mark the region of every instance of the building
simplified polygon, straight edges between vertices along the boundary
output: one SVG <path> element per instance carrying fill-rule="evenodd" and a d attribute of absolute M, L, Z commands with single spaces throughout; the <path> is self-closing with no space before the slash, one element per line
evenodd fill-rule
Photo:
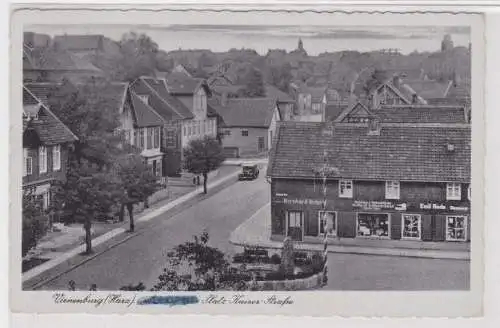
<path fill-rule="evenodd" d="M 119 45 L 114 41 L 102 35 L 58 35 L 54 37 L 53 45 L 56 50 L 69 52 L 79 57 L 84 57 L 90 55 L 97 55 L 101 53 L 116 54 L 120 51 Z"/>
<path fill-rule="evenodd" d="M 271 152 L 267 175 L 271 182 L 271 227 L 273 240 L 282 240 L 286 235 L 303 242 L 322 242 L 325 219 L 327 222 L 327 233 L 329 238 L 359 238 L 402 239 L 428 241 L 460 241 L 465 242 L 470 240 L 471 176 L 471 129 L 469 124 L 331 124 L 307 122 L 283 122 L 279 125 L 276 144 Z M 326 212 L 322 212 L 324 202 L 322 171 L 325 164 L 329 168 L 326 186 Z"/>
<path fill-rule="evenodd" d="M 103 72 L 87 60 L 78 57 L 66 51 L 56 51 L 50 48 L 33 48 L 23 45 L 23 82 L 60 82 L 67 79 L 75 83 L 80 83 L 88 81 L 89 79 L 103 76 Z"/>
<path fill-rule="evenodd" d="M 303 121 L 322 122 L 325 118 L 325 109 L 327 101 L 326 92 L 327 87 L 314 87 L 302 85 L 298 85 L 292 82 L 291 87 L 295 97 L 297 110 L 294 116 L 294 120 Z"/>
<path fill-rule="evenodd" d="M 452 106 L 448 105 L 382 105 L 382 107 L 370 109 L 361 102 L 357 102 L 352 107 L 345 107 L 343 111 L 338 114 L 332 110 L 328 111 L 332 116 L 337 114 L 336 118 L 330 120 L 339 123 L 367 123 L 374 119 L 384 123 L 434 123 L 463 124 L 470 123 L 470 118 L 467 111 L 464 106 L 456 105 Z"/>
<path fill-rule="evenodd" d="M 265 84 L 266 98 L 273 98 L 277 99 L 277 104 L 281 115 L 283 120 L 290 120 L 293 118 L 294 114 L 295 101 L 290 95 L 286 93 L 274 86 L 269 84 Z"/>
<path fill-rule="evenodd" d="M 238 157 L 248 155 L 256 155 L 264 153 L 271 149 L 276 131 L 276 123 L 281 120 L 281 115 L 275 98 L 237 98 L 233 99 L 227 99 L 220 102 L 212 99 L 208 104 L 214 109 L 218 116 L 219 120 L 218 125 L 223 147 L 227 157 Z"/>
<path fill-rule="evenodd" d="M 202 85 L 197 83 L 178 85 L 171 84 L 168 88 L 166 80 L 152 77 L 142 77 L 137 79 L 130 85 L 130 89 L 162 118 L 163 122 L 163 128 L 161 146 L 161 150 L 165 155 L 165 160 L 163 166 L 165 175 L 172 175 L 179 174 L 182 170 L 183 150 L 191 140 L 208 136 L 217 137 L 217 120 L 215 115 L 208 111 L 206 94 L 206 90 Z"/>
<path fill-rule="evenodd" d="M 55 181 L 64 181 L 66 175 L 68 156 L 73 143 L 79 139 L 58 118 L 51 110 L 47 107 L 27 88 L 23 86 L 23 169 L 22 188 L 24 192 L 29 192 L 41 202 L 44 210 L 48 209 L 50 205 L 51 199 L 50 189 Z"/>

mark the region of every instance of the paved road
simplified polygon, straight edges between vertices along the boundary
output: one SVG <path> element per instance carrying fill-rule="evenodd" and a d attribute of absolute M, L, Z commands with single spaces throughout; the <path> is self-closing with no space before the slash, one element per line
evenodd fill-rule
<path fill-rule="evenodd" d="M 87 289 L 91 284 L 96 283 L 99 290 L 116 290 L 125 285 L 143 282 L 149 289 L 156 281 L 166 262 L 164 254 L 179 244 L 192 239 L 193 235 L 201 233 L 204 228 L 208 230 L 210 237 L 209 244 L 229 254 L 234 253 L 234 248 L 229 242 L 230 233 L 266 203 L 269 202 L 270 188 L 264 177 L 265 168 L 261 168 L 261 176 L 257 180 L 251 181 L 237 182 L 195 205 L 171 217 L 166 213 L 151 221 L 152 227 L 144 233 L 137 236 L 111 249 L 92 260 L 54 280 L 40 288 L 47 290 L 56 290 L 67 289 L 69 280 L 75 280 L 77 289 Z"/>
<path fill-rule="evenodd" d="M 470 262 L 458 260 L 429 259 L 351 254 L 332 254 L 328 255 L 328 284 L 324 289 L 333 290 L 456 290 L 464 290 L 469 288 L 470 270 Z"/>

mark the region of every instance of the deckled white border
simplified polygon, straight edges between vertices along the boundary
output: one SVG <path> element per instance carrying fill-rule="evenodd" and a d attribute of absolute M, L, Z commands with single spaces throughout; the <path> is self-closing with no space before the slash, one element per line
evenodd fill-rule
<path fill-rule="evenodd" d="M 476 48 L 479 46 L 477 41 L 475 37 L 473 37 L 474 42 L 473 43 L 473 49 L 474 53 L 482 53 L 481 49 Z M 478 240 L 477 239 L 473 239 L 472 247 L 473 249 L 473 261 L 475 261 L 476 257 L 475 253 L 475 249 L 477 249 L 476 244 L 474 240 Z M 336 311 L 340 308 L 336 307 L 334 308 L 332 312 L 330 308 L 329 307 L 328 311 L 333 314 L 335 313 L 338 314 L 343 314 Z M 339 304 L 345 306 L 348 300 L 346 299 L 349 298 L 345 296 L 342 298 L 343 304 Z M 474 81 L 473 86 L 478 86 L 478 83 L 476 77 L 474 77 L 474 73 L 473 72 L 473 77 Z M 474 118 L 475 122 L 478 122 L 479 118 L 477 112 L 474 113 Z M 482 186 L 478 186 L 476 183 L 473 190 L 481 190 L 484 188 L 479 188 Z M 456 303 L 459 297 L 455 296 L 454 296 L 452 300 L 449 300 L 455 303 Z M 321 300 L 324 304 L 324 293 L 326 292 L 321 292 Z M 476 94 L 473 89 L 474 104 L 475 103 L 477 98 L 474 94 Z M 477 129 L 475 125 L 473 128 L 474 132 L 472 133 L 476 133 Z M 442 312 L 437 315 L 451 315 Z M 435 303 L 436 305 L 435 307 L 441 303 L 441 302 L 445 303 L 447 302 L 441 301 L 439 303 Z M 377 296 L 384 292 L 376 292 Z M 322 312 L 324 316 L 325 312 L 323 309 L 323 311 L 319 313 L 320 316 Z M 319 293 L 312 293 L 313 297 Z M 371 315 L 366 312 L 364 312 L 364 315 Z M 434 297 L 431 298 L 435 301 L 438 300 Z M 130 17 L 127 17 L 127 21 L 130 21 Z M 384 19 L 385 23 L 384 25 L 387 24 L 387 20 Z M 17 83 L 13 83 L 10 85 L 18 85 Z M 458 314 L 465 315 L 467 314 L 462 312 L 462 313 Z M 477 87 L 476 88 L 473 87 L 474 90 L 477 91 Z M 471 286 L 473 286 L 473 282 L 471 280 Z M 443 19 L 439 20 L 442 24 Z M 457 292 L 454 292 L 454 295 L 458 295 L 457 294 Z M 408 24 L 408 20 L 406 20 L 405 23 Z M 359 302 L 357 302 L 356 305 L 359 306 Z M 473 207 L 473 212 L 475 212 L 474 208 L 474 204 Z M 308 303 L 310 308 L 311 304 L 312 303 Z M 484 129 L 480 129 L 480 131 L 484 131 Z M 473 166 L 473 170 L 475 170 L 474 164 Z M 477 149 L 479 148 L 474 146 L 476 150 Z M 315 296 L 316 300 L 318 299 L 317 295 L 316 297 Z M 378 313 L 380 316 L 380 314 L 384 315 L 382 313 Z M 409 294 L 405 292 L 406 296 L 407 295 Z M 73 17 L 71 21 L 74 21 Z M 354 293 L 348 293 L 352 295 Z M 246 314 L 249 311 L 245 311 Z M 348 315 L 345 312 L 344 315 Z M 473 233 L 473 238 L 475 238 L 474 235 Z M 387 293 L 390 294 L 395 294 L 393 293 Z M 109 14 L 106 16 L 109 17 Z M 13 175 L 11 175 L 12 179 Z M 420 24 L 422 24 L 421 21 Z M 17 57 L 20 58 L 20 57 L 21 56 Z M 477 204 L 476 201 L 475 204 Z M 408 299 L 408 297 L 405 298 Z M 69 14 L 68 17 L 70 16 Z M 474 34 L 474 29 L 473 32 Z M 15 167 L 14 165 L 13 168 Z M 11 219 L 12 221 L 12 216 Z M 473 279 L 474 281 L 474 276 Z M 369 293 L 372 294 L 374 293 Z M 32 299 L 34 298 L 29 298 Z"/>

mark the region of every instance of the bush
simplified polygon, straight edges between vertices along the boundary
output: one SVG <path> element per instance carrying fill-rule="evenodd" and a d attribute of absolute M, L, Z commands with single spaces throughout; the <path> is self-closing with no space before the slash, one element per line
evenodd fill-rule
<path fill-rule="evenodd" d="M 25 256 L 29 250 L 36 246 L 39 240 L 44 236 L 48 229 L 47 221 L 47 217 L 43 216 L 37 216 L 32 218 L 23 217 L 22 222 L 22 256 Z"/>

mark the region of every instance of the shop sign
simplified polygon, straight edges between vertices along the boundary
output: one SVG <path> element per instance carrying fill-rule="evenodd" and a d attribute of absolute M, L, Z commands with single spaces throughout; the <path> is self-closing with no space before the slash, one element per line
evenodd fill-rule
<path fill-rule="evenodd" d="M 283 201 L 284 204 L 303 205 L 315 205 L 320 206 L 323 204 L 323 200 L 309 199 L 290 199 L 284 198 Z"/>
<path fill-rule="evenodd" d="M 448 206 L 444 204 L 434 203 L 420 203 L 420 207 L 419 208 L 423 210 L 442 210 L 447 211 L 445 210 L 452 211 L 460 211 L 465 212 L 469 211 L 469 207 L 463 206 L 456 206 L 450 205 Z"/>
<path fill-rule="evenodd" d="M 355 208 L 361 208 L 367 210 L 375 210 L 390 209 L 394 209 L 400 211 L 405 211 L 407 207 L 407 203 L 399 203 L 397 204 L 392 202 L 386 201 L 373 201 L 359 200 L 355 200 L 352 205 Z"/>

